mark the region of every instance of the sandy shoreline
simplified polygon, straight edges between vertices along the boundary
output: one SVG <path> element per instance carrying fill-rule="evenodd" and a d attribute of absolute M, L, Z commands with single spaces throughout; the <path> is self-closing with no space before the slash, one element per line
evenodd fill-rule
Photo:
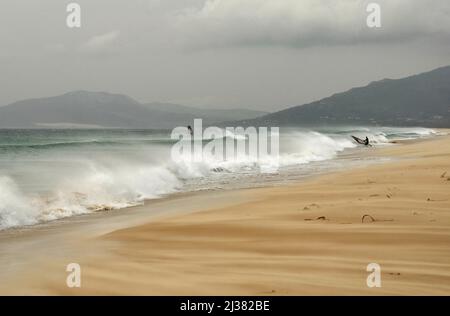
<path fill-rule="evenodd" d="M 450 136 L 443 136 L 432 140 L 408 143 L 378 150 L 378 155 L 398 157 L 396 161 L 321 176 L 298 184 L 279 187 L 180 196 L 150 203 L 132 210 L 81 218 L 66 225 L 49 224 L 36 230 L 0 233 L 0 294 L 56 294 L 81 295 L 88 294 L 211 295 L 362 295 L 401 294 L 450 295 Z M 69 289 L 66 285 L 66 265 L 73 261 L 82 266 L 82 288 Z M 382 288 L 368 288 L 366 266 L 373 262 L 380 264 L 382 271 Z M 367 214 L 377 221 L 360 221 Z"/>

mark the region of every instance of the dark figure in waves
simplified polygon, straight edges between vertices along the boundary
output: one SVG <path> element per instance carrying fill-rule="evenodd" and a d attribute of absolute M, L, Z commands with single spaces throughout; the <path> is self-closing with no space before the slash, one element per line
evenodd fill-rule
<path fill-rule="evenodd" d="M 191 136 L 193 136 L 193 130 L 191 126 L 189 125 L 188 124 L 187 128 Z"/>
<path fill-rule="evenodd" d="M 371 146 L 368 138 L 367 136 L 364 140 L 354 136 L 351 137 L 359 144 L 367 146 Z"/>

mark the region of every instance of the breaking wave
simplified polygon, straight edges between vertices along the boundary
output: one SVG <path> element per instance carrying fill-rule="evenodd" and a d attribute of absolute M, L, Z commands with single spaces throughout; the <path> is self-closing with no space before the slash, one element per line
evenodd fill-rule
<path fill-rule="evenodd" d="M 245 175 L 254 174 L 263 170 L 272 170 L 274 165 L 283 167 L 296 165 L 300 166 L 308 163 L 333 159 L 341 152 L 357 146 L 349 136 L 368 137 L 375 146 L 389 144 L 392 140 L 433 136 L 437 133 L 430 129 L 362 128 L 348 128 L 332 130 L 287 130 L 280 133 L 280 154 L 278 158 L 268 157 L 263 158 L 248 156 L 229 157 L 225 160 L 210 158 L 197 162 L 187 159 L 174 162 L 170 158 L 170 151 L 173 141 L 167 138 L 131 135 L 127 138 L 98 140 L 92 135 L 86 135 L 86 139 L 52 143 L 50 138 L 47 143 L 33 145 L 33 141 L 27 141 L 25 145 L 11 145 L 9 150 L 7 140 L 1 138 L 3 151 L 0 151 L 0 229 L 34 224 L 75 215 L 105 210 L 119 209 L 141 204 L 148 199 L 159 198 L 169 194 L 185 190 L 186 182 L 219 174 L 230 174 L 245 181 Z M 41 148 L 37 153 L 17 150 L 19 146 Z M 240 139 L 235 134 L 226 136 Z M 88 148 L 83 149 L 86 144 L 90 144 Z"/>

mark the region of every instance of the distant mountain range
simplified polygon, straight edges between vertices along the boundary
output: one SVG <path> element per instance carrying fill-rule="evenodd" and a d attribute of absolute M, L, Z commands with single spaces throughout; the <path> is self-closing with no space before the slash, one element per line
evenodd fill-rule
<path fill-rule="evenodd" d="M 125 95 L 102 92 L 75 91 L 58 96 L 20 101 L 0 108 L 0 128 L 135 128 L 170 129 L 176 126 L 184 126 L 193 123 L 194 118 L 202 118 L 205 124 L 212 124 L 223 121 L 241 120 L 254 118 L 266 114 L 267 112 L 239 109 L 218 110 L 214 109 L 204 109 L 166 103 L 153 103 L 143 104 Z"/>
<path fill-rule="evenodd" d="M 198 108 L 166 103 L 153 103 L 143 104 L 125 95 L 102 92 L 74 91 L 58 96 L 20 101 L 0 108 L 0 128 L 142 128 L 165 129 L 192 124 L 194 118 L 203 118 L 204 125 L 283 126 L 331 125 L 347 124 L 360 125 L 450 127 L 450 66 L 413 76 L 395 80 L 389 79 L 373 82 L 364 87 L 354 88 L 348 91 L 336 94 L 318 101 L 269 114 L 261 111 L 238 109 L 215 110 Z"/>
<path fill-rule="evenodd" d="M 290 126 L 350 124 L 355 125 L 415 126 L 436 127 L 450 127 L 450 65 L 425 73 L 397 80 L 387 79 L 371 83 L 364 87 L 354 88 L 346 92 L 336 94 L 330 97 L 304 105 L 292 107 L 285 110 L 273 113 L 251 120 L 232 123 L 247 126 L 253 125 L 260 126 Z"/>

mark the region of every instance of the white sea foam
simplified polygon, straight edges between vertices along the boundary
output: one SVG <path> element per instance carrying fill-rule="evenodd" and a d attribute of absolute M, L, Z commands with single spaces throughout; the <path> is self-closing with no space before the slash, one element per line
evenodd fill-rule
<path fill-rule="evenodd" d="M 39 215 L 39 210 L 31 205 L 30 201 L 26 198 L 14 182 L 13 180 L 8 177 L 2 176 L 0 179 L 0 229 L 16 226 L 33 224 L 37 222 L 37 218 Z"/>
<path fill-rule="evenodd" d="M 72 175 L 67 179 L 63 180 L 54 190 L 41 195 L 24 193 L 12 179 L 5 177 L 0 177 L 0 229 L 11 227 L 34 224 L 39 222 L 53 220 L 70 216 L 104 210 L 118 209 L 141 204 L 146 199 L 158 198 L 163 195 L 175 192 L 181 185 L 179 178 L 168 169 L 160 166 L 120 168 L 116 169 L 108 169 L 101 166 L 92 166 L 87 173 L 76 176 Z"/>
<path fill-rule="evenodd" d="M 421 128 L 402 129 L 398 128 L 354 128 L 334 131 L 289 130 L 280 134 L 280 155 L 276 161 L 270 156 L 264 158 L 242 155 L 224 160 L 208 157 L 197 163 L 188 159 L 175 162 L 169 159 L 171 143 L 157 144 L 148 143 L 148 139 L 141 143 L 132 138 L 134 146 L 126 145 L 126 139 L 121 139 L 120 145 L 109 145 L 107 152 L 101 143 L 92 145 L 85 151 L 79 149 L 72 151 L 65 147 L 41 148 L 42 154 L 23 152 L 25 159 L 16 166 L 16 173 L 24 173 L 16 179 L 13 173 L 4 176 L 0 168 L 0 229 L 37 223 L 75 215 L 104 210 L 123 208 L 143 203 L 147 199 L 152 199 L 183 190 L 186 182 L 197 179 L 209 179 L 224 181 L 224 175 L 231 175 L 241 182 L 245 181 L 245 175 L 258 173 L 264 170 L 273 170 L 274 164 L 282 167 L 305 164 L 333 159 L 342 151 L 359 146 L 350 138 L 350 134 L 362 138 L 367 136 L 375 146 L 388 144 L 394 139 L 425 137 L 437 134 L 433 130 Z M 10 170 L 18 158 L 9 160 L 0 156 Z M 37 170 L 38 176 L 33 178 L 31 170 Z M 82 146 L 83 142 L 78 142 L 76 146 Z M 32 162 L 36 162 L 31 167 L 27 166 Z M 35 190 L 36 187 L 42 188 L 46 190 Z M 235 135 L 226 135 L 234 138 Z"/>

